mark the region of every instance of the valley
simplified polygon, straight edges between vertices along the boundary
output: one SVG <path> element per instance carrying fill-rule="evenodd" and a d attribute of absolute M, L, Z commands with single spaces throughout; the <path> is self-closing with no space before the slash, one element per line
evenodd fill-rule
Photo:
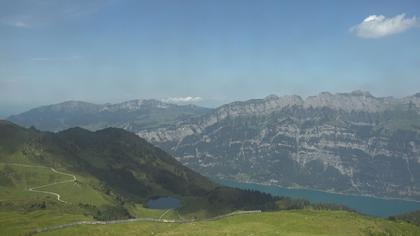
<path fill-rule="evenodd" d="M 18 115 L 8 117 L 12 121 L 27 127 L 33 126 L 42 130 L 57 131 L 73 126 L 79 126 L 94 130 L 105 127 L 119 127 L 134 133 L 166 151 L 183 164 L 205 176 L 237 181 L 313 189 L 344 194 L 365 195 L 380 197 L 420 200 L 420 128 L 420 94 L 400 98 L 388 97 L 375 97 L 365 91 L 354 91 L 350 93 L 331 93 L 325 92 L 305 98 L 296 95 L 279 97 L 274 95 L 261 99 L 254 99 L 229 103 L 213 109 L 196 107 L 191 105 L 172 105 L 154 100 L 134 100 L 118 104 L 98 105 L 81 102 L 68 102 L 36 108 Z M 160 119 L 168 122 L 160 123 Z"/>
<path fill-rule="evenodd" d="M 276 197 L 253 190 L 242 190 L 222 186 L 184 167 L 166 153 L 142 140 L 137 136 L 121 129 L 111 128 L 94 132 L 76 128 L 57 133 L 40 132 L 34 129 L 26 129 L 6 121 L 0 121 L 0 162 L 0 233 L 7 235 L 35 234 L 44 235 L 56 235 L 76 234 L 81 230 L 92 235 L 103 235 L 103 229 L 110 234 L 129 235 L 134 232 L 150 234 L 154 232 L 165 235 L 169 231 L 180 235 L 205 230 L 210 235 L 216 235 L 226 231 L 234 235 L 251 229 L 242 226 L 258 218 L 255 230 L 263 233 L 267 224 L 271 225 L 267 233 L 284 232 L 299 232 L 299 226 L 288 228 L 271 220 L 287 217 L 295 211 L 297 219 L 306 219 L 300 223 L 310 226 L 312 219 L 344 214 L 337 224 L 342 224 L 351 217 L 357 219 L 361 222 L 348 228 L 349 232 L 358 229 L 354 232 L 402 232 L 415 235 L 419 227 L 401 221 L 395 222 L 383 219 L 362 216 L 340 205 L 320 204 L 284 197 Z M 176 209 L 147 209 L 146 202 L 158 196 L 172 196 L 181 200 L 181 207 Z M 334 229 L 328 229 L 319 231 L 334 234 Z M 171 179 L 160 180 L 167 174 Z M 219 228 L 227 223 L 230 227 Z M 306 214 L 314 214 L 308 219 Z M 158 176 L 149 175 L 160 172 Z M 115 170 L 121 165 L 125 167 Z M 148 169 L 155 169 L 152 173 Z"/>

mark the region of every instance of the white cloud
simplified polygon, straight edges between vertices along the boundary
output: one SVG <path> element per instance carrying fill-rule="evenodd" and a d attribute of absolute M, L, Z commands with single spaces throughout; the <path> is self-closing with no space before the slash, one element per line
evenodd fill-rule
<path fill-rule="evenodd" d="M 52 58 L 44 57 L 37 57 L 35 58 L 31 58 L 32 61 L 49 61 L 54 60 Z"/>
<path fill-rule="evenodd" d="M 38 57 L 30 58 L 31 61 L 38 62 L 65 62 L 76 61 L 82 59 L 82 56 L 76 55 L 72 55 L 74 56 L 56 57 Z"/>
<path fill-rule="evenodd" d="M 174 97 L 166 98 L 162 99 L 163 102 L 174 103 L 193 103 L 198 102 L 204 100 L 200 97 L 197 97 L 187 96 L 185 97 Z"/>
<path fill-rule="evenodd" d="M 29 24 L 25 22 L 21 21 L 17 21 L 15 22 L 11 22 L 12 25 L 19 28 L 28 28 L 29 26 Z"/>
<path fill-rule="evenodd" d="M 385 16 L 381 15 L 371 15 L 364 19 L 361 23 L 350 28 L 350 31 L 359 37 L 366 38 L 379 38 L 394 34 L 400 33 L 408 30 L 413 27 L 417 26 L 417 22 L 416 17 L 406 18 L 404 13 L 390 18 L 386 18 Z"/>
<path fill-rule="evenodd" d="M 20 28 L 29 28 L 31 27 L 30 20 L 31 22 L 31 17 L 24 15 L 17 15 L 19 16 L 7 17 L 2 17 L 0 20 L 1 23 L 5 25 Z"/>
<path fill-rule="evenodd" d="M 23 29 L 26 28 L 38 28 L 60 23 L 61 22 L 71 20 L 78 20 L 91 15 L 105 8 L 118 3 L 116 0 L 88 0 L 90 1 L 82 0 L 61 1 L 53 0 L 32 1 L 24 0 L 14 0 L 10 2 L 5 10 L 0 7 L 0 25 L 4 25 Z"/>

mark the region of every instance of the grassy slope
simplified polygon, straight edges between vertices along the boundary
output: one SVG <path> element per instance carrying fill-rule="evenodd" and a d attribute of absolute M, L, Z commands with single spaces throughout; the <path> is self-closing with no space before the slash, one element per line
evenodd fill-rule
<path fill-rule="evenodd" d="M 389 217 L 393 220 L 402 220 L 416 225 L 420 227 L 420 210 L 412 212 L 410 212 L 403 214 L 392 217 Z"/>
<path fill-rule="evenodd" d="M 59 171 L 76 175 L 78 180 L 76 184 L 72 182 L 47 187 L 39 190 L 53 192 L 61 195 L 63 200 L 80 207 L 92 214 L 97 212 L 91 205 L 99 207 L 105 205 L 119 207 L 126 203 L 135 204 L 141 204 L 146 202 L 148 198 L 156 196 L 175 196 L 184 201 L 192 198 L 200 204 L 186 204 L 184 211 L 194 212 L 200 210 L 190 205 L 200 207 L 201 212 L 194 217 L 206 217 L 226 213 L 238 209 L 263 209 L 274 205 L 273 199 L 263 194 L 254 193 L 226 188 L 220 188 L 204 177 L 183 166 L 168 154 L 144 141 L 137 136 L 123 130 L 111 128 L 95 132 L 91 132 L 78 128 L 74 128 L 58 133 L 52 133 L 40 132 L 33 129 L 25 129 L 8 122 L 0 121 L 0 162 L 22 163 L 52 167 Z M 29 175 L 31 168 L 21 168 L 9 167 L 11 175 L 1 175 L 4 171 L 0 172 L 0 183 L 9 182 L 3 190 L 3 200 L 0 192 L 0 202 L 7 199 L 17 207 L 21 205 L 42 204 L 45 200 L 54 201 L 54 196 L 46 194 L 29 192 L 28 188 L 56 182 L 49 168 L 43 168 L 44 173 Z M 20 204 L 15 203 L 19 198 L 27 201 Z M 106 215 L 112 215 L 112 210 L 108 209 Z M 115 218 L 128 215 L 115 214 Z"/>
<path fill-rule="evenodd" d="M 33 205 L 56 201 L 56 197 L 49 194 L 28 191 L 29 188 L 66 180 L 72 177 L 55 173 L 49 167 L 53 167 L 59 171 L 76 175 L 78 181 L 44 187 L 38 190 L 52 192 L 60 194 L 63 200 L 77 207 L 79 203 L 98 206 L 107 205 L 119 206 L 121 199 L 125 200 L 132 196 L 140 203 L 149 196 L 158 195 L 167 195 L 188 194 L 195 190 L 204 192 L 214 186 L 210 181 L 182 166 L 168 155 L 130 133 L 114 129 L 108 129 L 94 133 L 79 129 L 73 129 L 59 134 L 43 133 L 30 129 L 25 129 L 5 121 L 0 121 L 0 208 L 27 208 Z M 18 163 L 32 166 L 31 167 L 8 164 L 3 163 Z M 135 192 L 130 194 L 130 190 L 141 189 Z M 146 185 L 145 189 L 139 188 Z"/>
<path fill-rule="evenodd" d="M 401 222 L 393 222 L 376 218 L 367 217 L 352 213 L 340 211 L 325 211 L 303 210 L 297 210 L 295 211 L 286 211 L 267 213 L 262 213 L 229 217 L 216 221 L 205 221 L 183 224 L 157 223 L 142 222 L 114 225 L 92 225 L 78 226 L 55 231 L 46 232 L 39 235 L 58 235 L 62 236 L 69 235 L 420 235 L 420 228 L 410 224 Z"/>
<path fill-rule="evenodd" d="M 34 187 L 46 184 L 65 180 L 69 179 L 69 177 L 54 173 L 49 168 L 39 167 L 40 168 L 34 167 L 30 168 L 21 166 L 18 166 L 10 164 L 0 163 L 0 200 L 5 201 L 9 200 L 17 201 L 22 199 L 26 200 L 30 198 L 38 196 L 38 193 L 33 193 L 26 190 L 30 187 Z"/>
<path fill-rule="evenodd" d="M 0 186 L 0 202 L 10 202 L 23 204 L 25 203 L 45 201 L 55 201 L 56 197 L 48 194 L 28 191 L 28 187 L 35 187 L 60 181 L 72 179 L 71 177 L 55 173 L 50 170 L 50 168 L 40 167 L 26 167 L 9 164 L 0 163 L 0 180 L 2 183 Z M 94 184 L 90 184 L 88 183 L 95 181 L 86 177 L 77 176 L 77 183 L 71 182 L 41 188 L 38 190 L 54 192 L 60 194 L 63 199 L 71 204 L 86 203 L 99 206 L 105 204 L 110 203 L 112 200 L 104 194 L 98 191 L 93 188 Z"/>
<path fill-rule="evenodd" d="M 10 211 L 0 210 L 0 235 L 24 235 L 30 232 L 36 228 L 45 227 L 49 225 L 53 225 L 60 224 L 77 221 L 88 220 L 92 220 L 92 218 L 81 214 L 68 213 L 65 209 L 61 210 L 55 209 L 51 210 L 23 211 Z"/>

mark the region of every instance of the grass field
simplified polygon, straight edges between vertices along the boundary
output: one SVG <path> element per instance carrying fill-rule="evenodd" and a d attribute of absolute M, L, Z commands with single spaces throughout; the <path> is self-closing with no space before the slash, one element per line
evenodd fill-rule
<path fill-rule="evenodd" d="M 26 212 L 28 211 L 0 211 L 0 235 L 9 236 L 20 235 L 24 235 L 30 232 L 34 229 L 44 227 L 51 225 L 61 224 L 71 222 L 85 220 L 92 220 L 92 218 L 83 215 L 66 213 L 65 211 L 55 209 L 53 210 L 41 210 Z"/>
<path fill-rule="evenodd" d="M 349 212 L 335 211 L 295 210 L 297 211 L 286 211 L 234 216 L 215 221 L 202 221 L 198 222 L 181 224 L 171 223 L 163 223 L 141 222 L 112 225 L 90 225 L 76 226 L 64 229 L 48 232 L 41 233 L 38 235 L 58 235 L 62 236 L 71 235 L 296 235 L 395 235 L 420 235 L 420 228 L 410 224 L 401 222 L 393 222 L 382 219 L 363 216 Z"/>
<path fill-rule="evenodd" d="M 177 210 L 173 209 L 167 211 L 167 209 L 154 209 L 146 208 L 139 204 L 131 205 L 126 204 L 128 205 L 124 206 L 129 210 L 130 214 L 136 217 L 137 218 L 152 218 L 159 219 L 162 215 L 162 219 L 180 220 L 184 220 L 181 213 Z"/>
<path fill-rule="evenodd" d="M 359 214 L 341 211 L 305 210 L 271 212 L 232 216 L 213 221 L 197 221 L 193 223 L 175 223 L 141 222 L 107 225 L 81 225 L 53 231 L 40 233 L 39 235 L 58 235 L 62 236 L 71 235 L 420 235 L 420 228 L 410 224 L 401 222 L 394 222 L 387 220 L 359 215 Z M 52 196 L 43 193 L 29 192 L 28 188 L 61 181 L 68 180 L 69 176 L 62 175 L 55 173 L 49 168 L 30 168 L 17 165 L 10 165 L 0 164 L 1 181 L 0 196 L 0 235 L 25 235 L 38 228 L 86 220 L 93 220 L 93 218 L 82 213 L 77 207 L 77 203 L 86 203 L 100 206 L 110 201 L 107 196 L 96 190 L 94 180 L 84 176 L 77 176 L 77 181 L 45 187 L 42 190 L 60 193 L 68 203 L 60 203 Z M 205 218 L 206 212 L 185 213 L 174 210 L 157 210 L 145 208 L 140 204 L 133 204 L 127 203 L 126 207 L 133 216 L 143 218 L 143 217 L 179 220 L 190 219 L 194 217 Z M 38 203 L 46 200 L 48 207 L 44 208 L 32 208 L 31 204 Z M 198 207 L 202 203 L 195 201 L 188 201 L 193 204 L 189 207 Z M 19 209 L 18 205 L 24 205 L 27 207 Z M 9 203 L 16 204 L 12 207 L 7 207 Z"/>
<path fill-rule="evenodd" d="M 0 202 L 6 202 L 11 201 L 15 203 L 22 202 L 27 202 L 33 200 L 37 200 L 45 198 L 54 198 L 53 196 L 46 194 L 35 192 L 31 192 L 27 190 L 31 187 L 35 187 L 51 183 L 67 180 L 70 177 L 55 173 L 48 168 L 44 167 L 30 166 L 32 167 L 0 163 Z"/>
<path fill-rule="evenodd" d="M 76 178 L 79 180 L 74 183 L 72 182 L 70 183 L 60 184 L 43 188 L 42 190 L 60 193 L 62 195 L 62 199 L 70 203 L 81 203 L 95 205 L 103 205 L 108 203 L 108 199 L 100 192 L 96 190 L 91 186 L 87 184 L 88 180 L 79 176 Z"/>
<path fill-rule="evenodd" d="M 28 189 L 44 185 L 73 179 L 72 177 L 54 172 L 48 167 L 37 166 L 0 163 L 0 202 L 5 202 L 22 203 L 26 202 L 47 200 L 48 201 L 53 201 L 57 198 L 49 194 L 28 191 Z M 96 184 L 94 179 L 77 175 L 77 181 L 64 183 L 40 188 L 38 190 L 53 192 L 60 194 L 63 200 L 71 204 L 85 203 L 99 206 L 105 204 L 109 203 L 110 199 L 102 193 L 93 187 Z M 67 173 L 65 170 L 60 170 L 63 171 Z"/>

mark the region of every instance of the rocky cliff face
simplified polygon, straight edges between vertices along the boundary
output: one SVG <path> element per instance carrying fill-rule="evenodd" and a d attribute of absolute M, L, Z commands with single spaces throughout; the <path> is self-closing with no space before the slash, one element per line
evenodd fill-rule
<path fill-rule="evenodd" d="M 289 186 L 300 186 L 345 193 L 366 194 L 390 197 L 400 197 L 420 200 L 420 94 L 399 99 L 390 97 L 384 98 L 377 98 L 366 92 L 356 91 L 351 93 L 336 94 L 324 93 L 304 99 L 298 96 L 269 97 L 224 105 L 207 114 L 168 127 L 138 131 L 137 134 L 167 150 L 176 156 L 179 161 L 206 175 L 262 183 L 268 183 Z"/>

